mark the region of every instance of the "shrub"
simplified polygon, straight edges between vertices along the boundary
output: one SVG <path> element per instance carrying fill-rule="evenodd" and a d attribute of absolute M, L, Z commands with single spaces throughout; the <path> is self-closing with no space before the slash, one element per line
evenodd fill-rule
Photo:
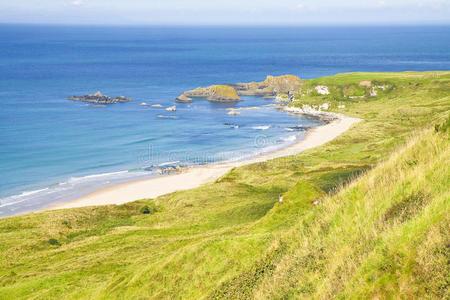
<path fill-rule="evenodd" d="M 58 240 L 54 238 L 50 238 L 48 241 L 50 245 L 60 245 L 59 241 Z"/>
<path fill-rule="evenodd" d="M 142 214 L 150 214 L 151 212 L 151 211 L 149 207 L 149 206 L 146 205 L 142 207 L 140 211 Z"/>
<path fill-rule="evenodd" d="M 68 221 L 63 221 L 62 224 L 63 225 L 70 229 L 72 229 L 72 227 Z"/>

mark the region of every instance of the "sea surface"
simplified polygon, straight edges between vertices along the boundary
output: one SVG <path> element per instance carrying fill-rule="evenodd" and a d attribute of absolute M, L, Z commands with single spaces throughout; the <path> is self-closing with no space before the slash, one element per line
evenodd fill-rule
<path fill-rule="evenodd" d="M 299 27 L 295 28 L 153 27 L 111 27 L 0 25 L 0 217 L 26 212 L 76 198 L 101 187 L 134 179 L 151 177 L 164 164 L 191 165 L 241 159 L 283 147 L 301 139 L 306 131 L 297 127 L 313 127 L 322 123 L 310 117 L 285 114 L 268 105 L 274 101 L 257 97 L 243 97 L 243 101 L 233 105 L 216 104 L 200 99 L 190 104 L 176 104 L 173 99 L 187 89 L 219 83 L 262 81 L 268 75 L 294 74 L 304 78 L 312 78 L 344 72 L 367 71 L 450 70 L 450 27 Z M 96 108 L 88 104 L 66 100 L 68 96 L 98 92 L 108 95 L 132 97 L 135 101 Z M 227 108 L 261 106 L 259 110 L 243 110 L 239 116 L 227 115 Z M 167 112 L 163 109 L 138 105 L 142 102 L 178 107 L 176 112 Z M 157 118 L 160 114 L 171 118 Z"/>

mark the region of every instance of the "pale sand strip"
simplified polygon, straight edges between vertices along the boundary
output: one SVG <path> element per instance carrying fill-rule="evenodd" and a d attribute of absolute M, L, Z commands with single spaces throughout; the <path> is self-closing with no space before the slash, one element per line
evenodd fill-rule
<path fill-rule="evenodd" d="M 362 120 L 341 115 L 334 115 L 338 118 L 325 125 L 308 130 L 304 138 L 297 143 L 285 148 L 266 154 L 261 155 L 247 160 L 214 164 L 191 168 L 180 174 L 178 174 L 128 182 L 100 189 L 94 192 L 75 200 L 55 205 L 46 209 L 57 209 L 114 204 L 120 204 L 146 198 L 154 198 L 169 193 L 194 188 L 206 183 L 214 181 L 234 167 L 260 162 L 284 156 L 293 155 L 306 150 L 322 145 L 333 139 L 347 130 L 354 124 Z"/>

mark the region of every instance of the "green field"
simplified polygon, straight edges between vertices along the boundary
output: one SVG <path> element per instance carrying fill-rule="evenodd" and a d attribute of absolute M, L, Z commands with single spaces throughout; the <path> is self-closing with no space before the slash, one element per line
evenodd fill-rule
<path fill-rule="evenodd" d="M 215 182 L 190 190 L 118 206 L 92 207 L 35 213 L 0 219 L 0 299 L 65 299 L 230 298 L 285 299 L 289 298 L 324 299 L 450 299 L 450 145 L 449 141 L 450 85 L 450 72 L 407 72 L 403 73 L 350 73 L 305 81 L 303 95 L 297 95 L 293 105 L 332 103 L 331 110 L 364 120 L 334 140 L 320 147 L 295 155 L 233 169 Z M 370 96 L 372 87 L 359 86 L 361 81 L 371 81 L 373 85 L 382 86 L 375 96 Z M 313 88 L 319 84 L 329 87 L 330 95 L 319 95 Z M 284 195 L 284 202 L 277 202 L 280 194 Z"/>

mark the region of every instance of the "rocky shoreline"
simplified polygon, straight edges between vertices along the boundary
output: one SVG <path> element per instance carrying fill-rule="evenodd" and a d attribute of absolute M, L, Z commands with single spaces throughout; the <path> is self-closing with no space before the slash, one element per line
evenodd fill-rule
<path fill-rule="evenodd" d="M 327 124 L 340 118 L 344 117 L 344 115 L 338 113 L 323 111 L 319 108 L 320 109 L 316 109 L 308 105 L 303 105 L 302 108 L 292 106 L 277 104 L 275 105 L 274 105 L 277 109 L 281 110 L 287 113 L 298 114 L 302 114 L 314 117 L 323 122 Z"/>
<path fill-rule="evenodd" d="M 292 95 L 301 91 L 304 81 L 298 77 L 293 75 L 272 76 L 268 75 L 264 81 L 260 82 L 238 83 L 234 83 L 219 85 L 213 85 L 209 87 L 200 87 L 193 90 L 186 91 L 175 99 L 175 101 L 183 103 L 192 102 L 194 98 L 203 98 L 209 101 L 216 102 L 221 102 L 225 103 L 241 101 L 240 96 L 258 96 L 270 98 L 274 98 L 278 96 L 279 102 L 287 102 Z"/>
<path fill-rule="evenodd" d="M 330 103 L 327 102 L 320 105 L 308 105 L 304 104 L 301 108 L 289 105 L 294 99 L 294 95 L 301 93 L 305 80 L 293 75 L 269 76 L 263 81 L 259 82 L 239 83 L 235 83 L 202 87 L 187 91 L 178 96 L 175 101 L 181 103 L 190 103 L 194 101 L 194 98 L 202 98 L 212 102 L 225 103 L 234 103 L 242 100 L 239 96 L 256 96 L 274 99 L 276 103 L 269 104 L 284 112 L 298 114 L 305 114 L 320 119 L 323 123 L 328 123 L 333 121 L 340 117 L 338 114 L 325 111 L 329 109 Z M 77 96 L 67 97 L 71 100 L 96 104 L 92 107 L 103 107 L 107 104 L 111 104 L 132 101 L 132 99 L 122 96 L 112 98 L 97 92 L 98 93 L 81 96 Z M 232 115 L 240 115 L 240 110 L 249 109 L 256 109 L 260 107 L 252 107 L 248 108 L 231 108 L 227 109 L 227 114 Z M 329 94 L 329 89 L 325 86 L 316 86 L 315 90 L 318 94 L 325 95 Z M 162 105 L 156 104 L 151 105 L 142 101 L 141 106 L 149 106 L 162 108 Z M 171 112 L 176 111 L 176 106 L 171 106 L 164 109 Z M 157 118 L 175 118 L 170 116 L 158 115 Z M 362 84 L 369 85 L 371 82 L 363 82 Z M 345 107 L 341 104 L 338 108 Z"/>
<path fill-rule="evenodd" d="M 248 96 L 258 96 L 271 98 L 275 97 L 279 94 L 284 94 L 291 95 L 300 91 L 305 81 L 294 75 L 290 75 L 274 76 L 268 75 L 265 80 L 261 82 L 239 83 L 233 83 L 228 85 L 234 88 L 239 95 Z"/>

